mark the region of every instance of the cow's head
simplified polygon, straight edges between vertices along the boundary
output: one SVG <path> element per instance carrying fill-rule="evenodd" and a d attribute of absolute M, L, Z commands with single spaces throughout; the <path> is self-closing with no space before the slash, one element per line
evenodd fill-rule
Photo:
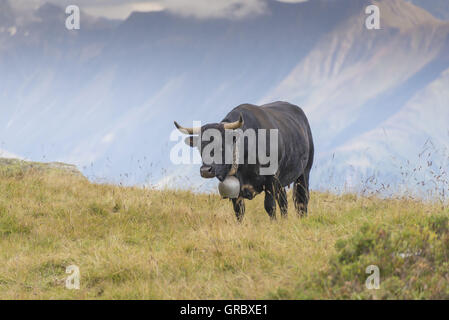
<path fill-rule="evenodd" d="M 175 121 L 174 124 L 179 131 L 190 136 L 185 139 L 185 143 L 192 147 L 196 147 L 199 149 L 203 162 L 199 172 L 203 178 L 212 178 L 217 177 L 221 182 L 225 179 L 227 175 L 233 175 L 236 173 L 238 164 L 233 146 L 234 139 L 227 139 L 226 132 L 237 129 L 242 128 L 244 121 L 241 114 L 238 121 L 227 123 L 217 123 L 207 124 L 201 127 L 187 128 L 180 125 Z M 214 137 L 219 135 L 221 138 L 221 142 L 218 148 L 211 149 L 211 147 L 215 138 Z M 226 151 L 229 155 L 229 150 L 234 153 L 234 157 L 231 162 L 226 161 Z M 220 154 L 214 154 L 217 150 Z M 201 142 L 199 138 L 201 135 Z"/>

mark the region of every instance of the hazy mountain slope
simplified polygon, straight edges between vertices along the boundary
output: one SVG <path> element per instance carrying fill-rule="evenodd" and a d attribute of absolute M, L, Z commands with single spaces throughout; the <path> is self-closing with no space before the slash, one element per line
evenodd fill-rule
<path fill-rule="evenodd" d="M 382 30 L 367 30 L 363 24 L 366 16 L 362 13 L 345 22 L 324 38 L 264 100 L 268 101 L 280 99 L 294 101 L 302 105 L 311 118 L 314 125 L 316 138 L 324 148 L 340 142 L 332 139 L 350 124 L 356 122 L 368 106 L 367 102 L 386 91 L 396 88 L 432 62 L 443 57 L 447 48 L 447 38 L 449 34 L 449 25 L 442 23 L 419 9 L 401 1 L 384 1 L 380 3 L 382 15 Z M 396 110 L 381 110 L 385 117 Z M 411 95 L 415 88 L 407 87 Z M 382 105 L 378 105 L 377 110 L 382 109 Z M 398 109 L 400 105 L 391 107 Z"/>
<path fill-rule="evenodd" d="M 15 22 L 15 17 L 12 9 L 9 2 L 6 0 L 0 0 L 0 28 L 4 27 L 5 28 L 14 26 Z"/>
<path fill-rule="evenodd" d="M 449 20 L 449 1 L 445 0 L 407 0 L 414 4 L 423 8 L 430 12 L 434 16 L 443 20 Z"/>
<path fill-rule="evenodd" d="M 380 7 L 382 20 L 381 30 L 367 30 L 364 25 L 365 16 L 363 12 L 344 23 L 324 38 L 263 101 L 282 99 L 294 101 L 304 107 L 311 120 L 318 151 L 317 172 L 318 180 L 326 181 L 329 174 L 329 160 L 341 150 L 338 146 L 344 145 L 344 149 L 351 149 L 352 144 L 358 145 L 360 135 L 378 127 L 403 108 L 404 104 L 418 92 L 441 75 L 441 71 L 449 67 L 449 24 L 436 19 L 423 10 L 402 1 L 381 1 L 377 3 Z M 339 168 L 334 172 L 339 178 L 339 184 L 345 181 L 350 165 L 347 158 L 342 157 L 331 165 Z M 410 146 L 407 151 L 401 152 L 403 157 L 416 155 L 422 145 L 421 140 L 411 139 Z M 419 128 L 403 127 L 402 136 L 413 136 L 411 132 L 422 137 L 435 137 Z M 353 154 L 359 164 L 358 168 L 379 167 L 370 161 L 361 161 L 361 155 Z M 380 157 L 386 156 L 390 150 L 382 150 L 379 146 L 372 151 Z M 440 116 L 438 111 L 430 114 L 427 125 Z M 397 150 L 402 142 L 392 140 L 389 147 Z M 443 113 L 447 105 L 439 104 L 435 107 Z M 426 109 L 425 101 L 421 100 L 421 108 Z M 369 144 L 360 142 L 364 148 L 370 148 Z M 446 127 L 445 123 L 440 123 L 440 131 Z M 402 121 L 408 121 L 405 114 Z M 385 157 L 387 163 L 392 158 Z M 441 94 L 436 92 L 436 98 Z"/>
<path fill-rule="evenodd" d="M 70 149 L 71 136 L 77 135 L 76 119 L 86 117 L 86 109 L 91 109 L 89 101 L 76 101 L 81 91 L 89 85 L 89 79 L 95 77 L 91 63 L 93 57 L 97 56 L 107 41 L 114 24 L 83 15 L 83 28 L 79 31 L 68 31 L 65 27 L 65 15 L 63 9 L 47 3 L 36 11 L 33 19 L 26 24 L 18 26 L 16 34 L 8 39 L 0 48 L 0 91 L 2 115 L 0 119 L 2 139 L 11 149 L 30 158 L 38 159 L 59 157 Z M 76 106 L 70 106 L 68 102 L 75 102 Z M 71 133 L 63 130 L 75 128 Z"/>
<path fill-rule="evenodd" d="M 168 138 L 175 117 L 182 122 L 195 120 L 218 121 L 233 107 L 244 102 L 255 102 L 267 91 L 287 75 L 302 57 L 306 55 L 317 41 L 343 19 L 362 9 L 362 1 L 356 1 L 354 6 L 340 6 L 337 1 L 313 1 L 299 4 L 269 3 L 266 14 L 233 21 L 222 19 L 200 20 L 176 16 L 167 12 L 134 13 L 117 28 L 103 28 L 93 24 L 76 32 L 69 32 L 63 27 L 64 15 L 61 9 L 51 5 L 45 5 L 36 12 L 37 20 L 9 42 L 9 49 L 3 54 L 1 67 L 8 76 L 0 81 L 0 92 L 5 93 L 2 102 L 8 107 L 4 114 L 2 135 L 9 145 L 30 158 L 55 159 L 88 166 L 93 162 L 95 175 L 118 178 L 120 173 L 136 173 L 136 160 L 157 163 L 162 167 L 170 167 Z"/>
<path fill-rule="evenodd" d="M 414 189 L 418 183 L 421 188 L 441 191 L 448 188 L 447 181 L 448 175 L 446 171 L 449 166 L 449 109 L 448 105 L 449 97 L 449 69 L 447 69 L 435 80 L 417 93 L 395 114 L 380 124 L 374 129 L 352 139 L 333 151 L 338 159 L 334 162 L 336 174 L 353 183 L 362 181 L 371 175 L 377 176 L 380 181 L 391 183 L 396 189 L 398 185 L 407 186 L 408 189 Z M 321 180 L 326 178 L 322 172 Z"/>
<path fill-rule="evenodd" d="M 353 146 L 352 151 L 357 149 L 361 150 L 358 144 L 368 146 L 373 149 L 378 161 L 387 156 L 379 154 L 382 145 L 386 145 L 387 151 L 393 155 L 408 155 L 415 151 L 416 144 L 423 146 L 430 137 L 434 145 L 449 148 L 449 109 L 448 105 L 449 97 L 449 68 L 440 75 L 440 77 L 418 92 L 395 114 L 382 123 L 376 128 L 353 140 L 344 145 L 338 150 L 344 150 L 349 146 Z"/>
<path fill-rule="evenodd" d="M 317 165 L 315 182 L 322 174 L 327 160 L 336 148 L 373 129 L 399 111 L 414 95 L 440 76 L 441 72 L 448 68 L 448 25 L 416 6 L 399 0 L 378 2 L 382 13 L 382 30 L 369 31 L 364 28 L 364 8 L 372 2 L 365 0 L 315 0 L 293 4 L 269 1 L 265 13 L 236 20 L 181 17 L 168 12 L 134 13 L 124 22 L 86 17 L 80 31 L 67 31 L 64 25 L 65 14 L 62 8 L 47 4 L 37 10 L 33 18 L 17 25 L 15 35 L 5 32 L 0 34 L 0 136 L 5 148 L 32 160 L 55 160 L 77 164 L 89 176 L 135 183 L 150 180 L 154 182 L 169 175 L 164 169 L 169 169 L 173 176 L 184 175 L 197 178 L 196 166 L 172 167 L 168 154 L 173 143 L 168 140 L 175 119 L 188 125 L 194 120 L 219 121 L 236 105 L 246 102 L 254 103 L 275 100 L 288 100 L 303 107 L 310 116 L 317 146 Z"/>

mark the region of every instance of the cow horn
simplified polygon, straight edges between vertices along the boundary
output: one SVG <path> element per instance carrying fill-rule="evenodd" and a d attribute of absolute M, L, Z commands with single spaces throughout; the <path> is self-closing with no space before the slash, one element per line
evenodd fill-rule
<path fill-rule="evenodd" d="M 224 129 L 237 129 L 242 127 L 244 123 L 242 115 L 240 114 L 239 120 L 238 120 L 234 122 L 228 123 L 224 123 Z"/>
<path fill-rule="evenodd" d="M 201 128 L 200 127 L 188 128 L 184 127 L 180 125 L 175 121 L 174 120 L 174 124 L 178 130 L 185 134 L 191 134 L 189 135 L 195 134 L 199 134 L 201 130 Z"/>

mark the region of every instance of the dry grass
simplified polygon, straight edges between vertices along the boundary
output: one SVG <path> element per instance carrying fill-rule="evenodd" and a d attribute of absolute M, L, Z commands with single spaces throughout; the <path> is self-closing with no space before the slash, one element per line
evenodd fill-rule
<path fill-rule="evenodd" d="M 161 191 L 93 184 L 76 176 L 31 171 L 21 175 L 0 175 L 0 298 L 5 299 L 200 299 L 235 299 L 290 298 L 285 293 L 294 291 L 302 280 L 328 267 L 329 260 L 335 253 L 336 240 L 350 238 L 365 223 L 401 224 L 413 217 L 446 212 L 441 206 L 408 200 L 385 200 L 347 195 L 341 196 L 319 193 L 312 193 L 309 218 L 299 219 L 290 207 L 288 219 L 271 222 L 263 208 L 263 196 L 247 203 L 247 211 L 243 224 L 236 223 L 231 204 L 215 195 L 197 194 L 180 191 Z M 65 268 L 71 264 L 79 265 L 81 276 L 81 290 L 69 290 L 65 288 Z"/>

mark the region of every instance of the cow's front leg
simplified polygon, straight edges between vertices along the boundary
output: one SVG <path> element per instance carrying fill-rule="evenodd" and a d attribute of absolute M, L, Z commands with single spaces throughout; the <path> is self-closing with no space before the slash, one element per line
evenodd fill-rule
<path fill-rule="evenodd" d="M 280 187 L 278 191 L 277 189 L 276 196 L 277 200 L 280 210 L 282 217 L 286 218 L 287 217 L 288 209 L 288 204 L 287 195 L 285 189 L 286 188 Z"/>
<path fill-rule="evenodd" d="M 239 222 L 240 222 L 244 219 L 243 218 L 245 211 L 245 206 L 243 198 L 240 197 L 236 199 L 232 199 L 233 206 L 236 217 Z"/>
<path fill-rule="evenodd" d="M 265 196 L 264 205 L 265 209 L 272 220 L 276 219 L 276 204 L 275 199 L 274 188 L 272 183 L 269 183 L 271 184 L 265 186 Z"/>
<path fill-rule="evenodd" d="M 287 217 L 288 209 L 288 204 L 287 195 L 285 189 L 277 178 L 276 177 L 273 181 L 274 191 L 275 197 L 280 209 L 281 215 L 281 216 L 285 218 Z"/>

